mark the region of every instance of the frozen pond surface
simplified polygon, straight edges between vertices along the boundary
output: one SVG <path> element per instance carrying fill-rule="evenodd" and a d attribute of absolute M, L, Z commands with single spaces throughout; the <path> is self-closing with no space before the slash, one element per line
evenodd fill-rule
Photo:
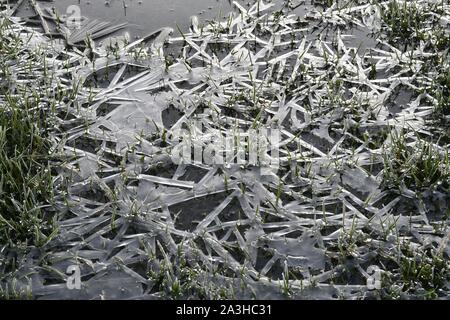
<path fill-rule="evenodd" d="M 54 135 L 60 157 L 67 160 L 58 169 L 57 182 L 63 191 L 54 202 L 58 213 L 59 234 L 44 247 L 47 263 L 59 272 L 40 272 L 41 252 L 31 252 L 15 276 L 24 284 L 33 273 L 33 295 L 42 298 L 135 298 L 186 297 L 201 291 L 202 297 L 265 298 L 348 298 L 395 297 L 398 284 L 405 284 L 404 270 L 409 269 L 410 257 L 441 272 L 438 296 L 448 296 L 449 222 L 442 217 L 449 211 L 447 144 L 438 138 L 446 122 L 444 106 L 439 124 L 430 124 L 442 95 L 428 79 L 445 76 L 431 57 L 448 68 L 448 53 L 430 40 L 437 35 L 428 31 L 442 28 L 440 36 L 445 39 L 449 24 L 450 6 L 432 7 L 422 0 L 417 10 L 423 14 L 438 13 L 444 18 L 421 24 L 428 47 L 412 43 L 411 53 L 401 40 L 382 36 L 391 33 L 391 25 L 381 19 L 380 8 L 367 0 L 357 0 L 346 8 L 315 6 L 304 20 L 300 19 L 311 6 L 293 0 L 301 6 L 278 12 L 282 5 L 248 8 L 245 1 L 230 3 L 229 1 L 118 1 L 76 1 L 40 2 L 41 7 L 55 6 L 63 14 L 70 5 L 80 5 L 81 14 L 89 19 L 130 23 L 128 32 L 137 37 L 166 26 L 188 30 L 192 14 L 202 21 L 220 17 L 203 29 L 195 23 L 185 35 L 165 30 L 142 47 L 140 40 L 127 44 L 116 39 L 109 44 L 83 43 L 83 39 L 66 43 L 78 45 L 67 59 L 62 43 L 36 34 L 32 41 L 50 46 L 59 54 L 52 60 L 56 66 L 55 87 L 74 92 L 73 99 L 60 101 L 56 118 L 62 130 Z M 188 148 L 208 145 L 208 139 L 230 133 L 234 141 L 241 141 L 240 134 L 247 135 L 249 153 L 255 128 L 279 128 L 282 141 L 276 144 L 275 167 L 264 172 L 252 164 L 174 163 L 174 152 L 187 143 Z M 68 291 L 62 274 L 74 263 L 80 265 L 83 284 L 82 292 Z M 389 278 L 386 292 L 374 292 L 371 284 L 373 267 L 382 267 Z M 403 295 L 415 297 L 417 289 L 406 290 Z M 228 20 L 223 18 L 231 9 L 238 13 Z M 437 178 L 430 182 L 424 169 Z M 69 87 L 76 81 L 79 89 Z M 180 281 L 185 292 L 179 293 Z M 428 164 L 434 158 L 435 168 Z"/>
<path fill-rule="evenodd" d="M 78 9 L 73 6 L 78 6 L 81 16 L 89 21 L 95 19 L 117 23 L 128 23 L 126 30 L 135 38 L 142 37 L 153 31 L 166 27 L 172 27 L 178 35 L 178 29 L 188 33 L 190 24 L 190 17 L 197 16 L 201 24 L 206 24 L 210 21 L 224 20 L 230 12 L 237 12 L 232 0 L 130 0 L 102 0 L 98 1 L 78 0 L 61 0 L 59 1 L 38 1 L 42 8 L 55 8 L 58 13 L 65 18 L 75 15 Z M 274 0 L 271 12 L 282 10 L 286 13 L 293 13 L 302 19 L 314 7 L 311 1 L 292 1 Z M 347 39 L 348 43 L 360 48 L 360 52 L 377 44 L 374 38 L 369 36 L 368 31 L 355 26 L 347 32 L 354 36 Z M 18 13 L 23 16 L 34 15 L 33 10 L 24 4 Z M 249 9 L 255 0 L 239 0 L 235 2 Z"/>
<path fill-rule="evenodd" d="M 233 10 L 232 5 L 232 1 L 224 0 L 145 0 L 141 1 L 133 0 L 111 0 L 107 1 L 99 0 L 95 1 L 77 0 L 64 0 L 51 3 L 42 1 L 42 5 L 53 6 L 61 13 L 72 13 L 67 11 L 70 6 L 75 5 L 80 6 L 81 14 L 89 18 L 96 18 L 100 20 L 116 20 L 120 22 L 127 22 L 130 24 L 129 28 L 135 36 L 142 36 L 150 31 L 169 26 L 174 28 L 178 25 L 181 29 L 186 30 L 189 23 L 189 17 L 195 15 L 204 20 L 213 19 L 219 17 L 223 18 L 227 13 Z M 240 1 L 243 5 L 253 1 Z"/>

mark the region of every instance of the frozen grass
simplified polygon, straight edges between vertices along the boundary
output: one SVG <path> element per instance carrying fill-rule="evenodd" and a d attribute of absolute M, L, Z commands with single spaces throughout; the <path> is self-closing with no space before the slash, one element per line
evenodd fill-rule
<path fill-rule="evenodd" d="M 56 42 L 16 23 L 13 27 L 40 43 L 57 49 L 52 56 L 54 75 L 67 94 L 55 105 L 54 129 L 49 133 L 54 158 L 61 161 L 52 174 L 54 196 L 52 202 L 59 234 L 36 249 L 14 255 L 1 252 L 3 288 L 12 297 L 31 294 L 36 298 L 307 298 L 311 299 L 418 298 L 449 298 L 449 216 L 448 45 L 450 7 L 446 1 L 325 1 L 301 19 L 285 10 L 273 12 L 271 5 L 259 0 L 249 10 L 236 3 L 237 12 L 224 21 L 214 21 L 201 27 L 193 17 L 190 33 L 177 35 L 166 28 L 135 42 L 117 37 L 101 45 L 88 40 L 85 47 L 68 51 Z M 242 128 L 278 128 L 282 134 L 279 169 L 261 177 L 258 167 L 243 165 L 174 165 L 170 154 L 182 138 L 179 128 L 188 128 L 195 143 L 203 144 L 207 138 Z M 84 286 L 81 291 L 66 290 L 64 270 L 74 263 L 81 265 Z M 348 33 L 356 28 L 372 31 L 378 45 L 363 50 Z M 382 269 L 382 289 L 368 290 L 369 265 Z M 200 121 L 205 131 L 197 132 L 194 123 Z M 415 14 L 433 19 L 414 19 Z M 14 259 L 15 268 L 5 268 Z M 410 35 L 410 41 L 399 41 Z"/>
<path fill-rule="evenodd" d="M 386 185 L 394 185 L 397 187 L 404 185 L 410 189 L 421 190 L 433 188 L 444 185 L 447 190 L 450 175 L 450 171 L 448 155 L 448 150 L 442 151 L 437 148 L 430 143 L 419 141 L 412 147 L 408 145 L 404 136 L 399 137 L 394 137 L 391 145 L 391 149 L 386 155 L 384 166 L 384 180 Z"/>
<path fill-rule="evenodd" d="M 40 88 L 47 88 L 44 79 L 38 79 L 39 75 L 45 72 L 42 67 L 45 62 L 45 55 L 37 50 L 30 49 L 28 39 L 17 32 L 18 28 L 3 18 L 0 27 L 0 76 L 1 80 L 0 89 L 0 190 L 1 194 L 0 205 L 0 243 L 10 246 L 24 246 L 41 245 L 49 240 L 55 229 L 51 216 L 46 215 L 45 207 L 49 205 L 48 201 L 52 198 L 53 188 L 49 162 L 51 144 L 48 138 L 48 128 L 51 126 L 49 112 L 44 106 L 51 102 L 44 99 Z"/>

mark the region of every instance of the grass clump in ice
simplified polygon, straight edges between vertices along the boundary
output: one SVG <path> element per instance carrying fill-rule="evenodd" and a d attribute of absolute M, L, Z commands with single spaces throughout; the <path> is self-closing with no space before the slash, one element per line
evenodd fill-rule
<path fill-rule="evenodd" d="M 52 232 L 51 221 L 48 221 L 42 207 L 52 195 L 52 180 L 48 163 L 49 145 L 41 135 L 42 131 L 35 117 L 26 105 L 20 105 L 14 98 L 8 97 L 8 101 L 0 110 L 0 187 L 2 195 L 0 202 L 0 243 L 20 243 L 38 245 Z"/>
<path fill-rule="evenodd" d="M 32 298 L 32 291 L 30 287 L 25 288 L 21 288 L 17 285 L 17 281 L 13 281 L 9 284 L 7 283 L 4 287 L 0 287 L 0 300 L 31 300 Z"/>
<path fill-rule="evenodd" d="M 397 299 L 407 294 L 408 295 L 423 299 L 435 299 L 439 297 L 445 289 L 450 277 L 448 262 L 443 256 L 441 252 L 436 252 L 436 250 L 419 250 L 411 248 L 403 243 L 401 250 L 402 254 L 400 258 L 394 262 L 398 265 L 398 272 L 394 275 L 385 275 L 384 279 L 386 291 L 386 298 Z"/>
<path fill-rule="evenodd" d="M 419 9 L 416 5 L 414 1 L 401 1 L 393 0 L 388 3 L 386 7 L 382 7 L 381 12 L 382 17 L 385 22 L 390 28 L 389 36 L 399 39 L 403 39 L 408 36 L 412 33 L 417 31 L 426 18 Z"/>
<path fill-rule="evenodd" d="M 232 288 L 228 286 L 218 285 L 211 281 L 211 275 L 199 265 L 195 266 L 191 266 L 185 253 L 182 246 L 178 246 L 176 253 L 171 259 L 160 246 L 163 258 L 157 258 L 153 255 L 150 255 L 149 264 L 148 277 L 152 284 L 152 291 L 159 294 L 163 297 L 176 300 L 181 299 L 226 299 L 235 298 Z"/>
<path fill-rule="evenodd" d="M 437 78 L 437 87 L 435 90 L 435 96 L 437 100 L 437 113 L 443 116 L 447 116 L 450 115 L 450 70 L 446 70 L 439 74 Z"/>
<path fill-rule="evenodd" d="M 43 102 L 37 90 L 32 87 L 37 83 L 31 79 L 19 82 L 14 77 L 23 70 L 29 70 L 32 74 L 37 68 L 41 69 L 42 56 L 28 48 L 27 40 L 20 37 L 18 33 L 10 29 L 9 21 L 5 19 L 0 21 L 0 92 L 0 244 L 19 245 L 42 245 L 54 231 L 52 219 L 46 215 L 44 208 L 52 197 L 52 180 L 49 162 L 50 143 L 46 138 L 46 132 L 50 124 L 46 115 L 42 108 Z"/>
<path fill-rule="evenodd" d="M 418 190 L 440 186 L 448 188 L 450 172 L 448 153 L 438 149 L 436 145 L 423 141 L 418 141 L 412 146 L 407 143 L 407 139 L 404 135 L 398 134 L 391 134 L 392 144 L 389 152 L 385 154 L 384 167 L 384 184 L 387 186 L 393 186 L 398 187 L 403 183 L 407 188 Z"/>
<path fill-rule="evenodd" d="M 445 13 L 445 1 L 430 2 L 392 0 L 388 2 L 383 2 L 379 4 L 381 18 L 387 26 L 384 33 L 389 39 L 391 43 L 395 45 L 399 43 L 409 46 L 418 44 L 422 41 L 436 50 L 441 51 L 447 49 L 450 41 L 448 30 L 442 22 L 441 16 Z"/>

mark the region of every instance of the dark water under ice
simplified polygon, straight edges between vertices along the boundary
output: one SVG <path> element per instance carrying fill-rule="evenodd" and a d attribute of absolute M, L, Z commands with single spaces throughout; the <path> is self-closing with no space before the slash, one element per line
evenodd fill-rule
<path fill-rule="evenodd" d="M 81 8 L 81 15 L 90 19 L 95 18 L 101 20 L 124 22 L 128 22 L 131 33 L 136 36 L 143 36 L 149 32 L 160 28 L 169 26 L 175 28 L 178 26 L 183 30 L 187 30 L 191 16 L 196 15 L 203 21 L 225 17 L 229 12 L 233 10 L 233 1 L 227 0 L 60 0 L 52 2 L 41 2 L 42 6 L 52 7 L 53 6 L 62 14 L 67 13 L 71 10 L 70 6 L 77 5 Z M 239 3 L 247 7 L 247 4 L 255 2 L 252 0 L 240 0 Z"/>
<path fill-rule="evenodd" d="M 197 16 L 202 24 L 212 20 L 224 20 L 231 11 L 238 11 L 232 0 L 58 0 L 56 1 L 38 1 L 41 7 L 55 8 L 61 16 L 71 16 L 74 12 L 74 6 L 78 7 L 82 17 L 120 23 L 125 22 L 129 23 L 127 30 L 133 37 L 141 37 L 163 27 L 171 27 L 176 30 L 180 29 L 184 32 L 189 31 L 190 17 Z M 288 11 L 303 18 L 312 6 L 311 1 L 296 1 L 272 0 L 275 5 L 272 10 L 279 10 Z M 375 41 L 370 37 L 366 31 L 353 28 L 347 31 L 353 36 L 349 43 L 363 50 L 376 45 Z M 248 8 L 255 3 L 255 0 L 236 0 L 243 8 Z M 20 15 L 34 15 L 33 10 L 25 5 L 20 9 Z"/>

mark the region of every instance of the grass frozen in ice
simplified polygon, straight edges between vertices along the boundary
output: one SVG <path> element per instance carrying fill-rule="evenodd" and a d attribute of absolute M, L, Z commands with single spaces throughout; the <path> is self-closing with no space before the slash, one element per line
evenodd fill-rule
<path fill-rule="evenodd" d="M 28 38 L 16 31 L 21 30 L 8 20 L 2 19 L 0 27 L 1 40 L 0 49 L 0 73 L 2 81 L 0 87 L 0 191 L 2 195 L 0 202 L 0 243 L 17 246 L 40 245 L 48 241 L 56 227 L 53 223 L 52 217 L 45 214 L 45 208 L 51 200 L 53 191 L 50 161 L 51 153 L 51 144 L 48 129 L 52 126 L 50 113 L 51 105 L 56 100 L 49 95 L 42 94 L 41 89 L 48 90 L 51 79 L 45 75 L 46 55 L 29 47 Z"/>
<path fill-rule="evenodd" d="M 20 77 L 15 81 L 23 85 L 18 97 L 8 99 L 9 91 L 2 92 L 2 126 L 25 133 L 21 149 L 2 154 L 2 171 L 9 173 L 9 162 L 19 164 L 25 183 L 17 183 L 18 177 L 9 179 L 35 196 L 31 202 L 15 206 L 14 198 L 2 192 L 2 199 L 30 224 L 21 233 L 29 242 L 29 250 L 17 250 L 11 242 L 14 226 L 3 223 L 0 280 L 4 297 L 65 298 L 307 298 L 311 299 L 418 298 L 449 298 L 449 160 L 448 53 L 450 6 L 447 1 L 322 1 L 312 5 L 304 18 L 289 13 L 295 2 L 275 11 L 270 2 L 257 1 L 248 9 L 235 2 L 237 11 L 224 20 L 201 24 L 193 17 L 190 33 L 179 34 L 168 27 L 134 42 L 123 36 L 100 42 L 87 39 L 84 45 L 68 47 L 7 17 L 1 20 L 28 41 L 17 42 L 16 68 L 31 66 L 29 75 L 44 73 L 48 90 L 40 90 L 39 100 L 23 101 L 34 95 L 24 88 L 35 80 Z M 187 128 L 195 144 L 204 144 L 207 138 L 246 128 L 275 128 L 280 129 L 279 170 L 262 177 L 257 167 L 246 165 L 173 164 L 171 153 L 182 138 L 180 128 Z M 83 286 L 81 291 L 66 290 L 66 267 L 75 263 L 81 266 Z M 375 290 L 367 286 L 370 265 L 382 269 L 382 287 Z M 363 49 L 351 32 L 358 29 L 365 30 L 375 45 Z M 38 68 L 36 57 L 48 56 L 48 67 Z M 41 191 L 30 186 L 36 178 L 47 182 Z M 84 29 L 103 30 L 108 24 L 90 24 Z M 13 74 L 3 71 L 2 80 L 8 87 Z M 11 69 L 7 52 L 2 51 L 2 62 Z M 195 122 L 204 124 L 204 132 L 196 132 Z M 48 221 L 50 227 L 39 229 L 41 219 Z M 29 211 L 42 203 L 43 212 Z M 81 44 L 80 31 L 71 37 Z M 61 35 L 70 46 L 71 34 Z M 25 194 L 16 188 L 8 194 Z"/>

